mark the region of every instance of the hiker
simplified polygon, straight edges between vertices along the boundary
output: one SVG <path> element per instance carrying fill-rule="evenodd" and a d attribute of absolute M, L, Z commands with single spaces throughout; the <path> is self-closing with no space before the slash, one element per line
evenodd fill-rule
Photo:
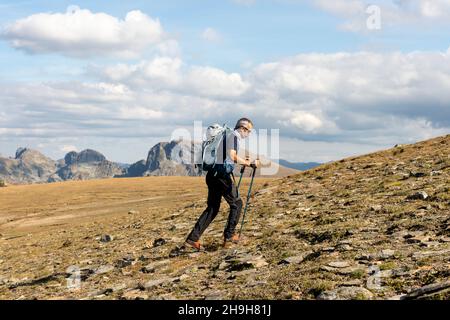
<path fill-rule="evenodd" d="M 215 165 L 213 169 L 208 170 L 206 177 L 206 183 L 208 187 L 208 192 L 207 207 L 201 215 L 187 238 L 186 243 L 197 250 L 201 250 L 200 238 L 203 233 L 216 216 L 219 211 L 222 196 L 230 206 L 229 218 L 224 231 L 224 241 L 223 246 L 226 248 L 239 241 L 239 235 L 235 233 L 236 224 L 238 224 L 243 204 L 234 181 L 234 175 L 232 180 L 231 176 L 236 164 L 258 167 L 259 161 L 251 163 L 249 159 L 242 159 L 238 154 L 240 140 L 247 138 L 253 129 L 253 125 L 252 121 L 246 118 L 241 118 L 237 122 L 233 131 L 226 135 L 218 148 L 218 157 L 222 161 Z M 225 143 L 225 148 L 222 144 Z M 225 156 L 222 154 L 226 152 Z"/>

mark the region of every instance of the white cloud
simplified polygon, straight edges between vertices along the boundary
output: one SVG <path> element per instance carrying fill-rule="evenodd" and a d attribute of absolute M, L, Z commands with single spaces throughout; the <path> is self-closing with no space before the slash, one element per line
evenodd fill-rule
<path fill-rule="evenodd" d="M 405 26 L 416 26 L 420 24 L 440 22 L 448 24 L 450 20 L 450 0 L 380 0 L 376 1 L 362 0 L 336 0 L 332 1 L 324 0 L 300 0 L 303 2 L 309 2 L 320 9 L 328 12 L 345 20 L 339 27 L 341 29 L 354 32 L 368 32 L 367 21 L 371 13 L 365 12 L 369 6 L 376 6 L 380 9 L 381 29 L 388 27 L 399 25 Z"/>
<path fill-rule="evenodd" d="M 359 15 L 365 12 L 365 7 L 364 3 L 360 0 L 336 0 L 332 1 L 326 0 L 313 0 L 313 3 L 317 6 L 322 9 L 338 15 L 349 15 L 347 16 L 355 15 Z"/>
<path fill-rule="evenodd" d="M 201 36 L 202 36 L 203 39 L 209 42 L 219 42 L 222 40 L 222 36 L 219 33 L 219 32 L 212 28 L 208 27 L 203 31 Z"/>
<path fill-rule="evenodd" d="M 242 95 L 245 91 L 249 89 L 250 85 L 243 80 L 240 74 L 234 73 L 229 74 L 217 68 L 196 66 L 191 68 L 186 77 L 186 85 L 200 95 L 222 97 L 236 97 Z"/>
<path fill-rule="evenodd" d="M 290 119 L 290 123 L 295 126 L 299 128 L 308 132 L 313 132 L 317 129 L 322 128 L 323 124 L 322 120 L 317 116 L 311 113 L 310 113 L 303 111 L 295 111 L 292 118 Z"/>
<path fill-rule="evenodd" d="M 158 56 L 150 60 L 144 60 L 135 65 L 123 64 L 123 63 L 111 66 L 103 67 L 92 67 L 93 72 L 101 75 L 110 81 L 115 81 L 121 83 L 127 83 L 136 86 L 142 86 L 144 83 L 159 88 L 173 87 L 180 83 L 182 79 L 181 69 L 183 65 L 181 58 L 164 57 Z"/>
<path fill-rule="evenodd" d="M 81 9 L 77 7 L 69 7 L 66 13 L 38 13 L 16 21 L 2 29 L 1 37 L 8 40 L 13 47 L 33 54 L 46 53 L 59 53 L 70 56 L 81 57 L 88 57 L 96 55 L 114 55 L 122 57 L 136 57 L 150 46 L 160 47 L 164 51 L 176 50 L 176 43 L 166 37 L 165 33 L 158 19 L 154 19 L 138 10 L 128 12 L 123 20 L 104 13 L 94 13 L 86 9 Z"/>
<path fill-rule="evenodd" d="M 397 0 L 393 2 L 398 6 L 399 11 L 404 12 L 407 14 L 416 16 L 421 17 L 429 18 L 433 19 L 447 17 L 450 15 L 450 0 Z"/>
<path fill-rule="evenodd" d="M 68 153 L 72 151 L 78 152 L 78 150 L 76 146 L 70 145 L 61 145 L 59 149 L 65 153 Z"/>
<path fill-rule="evenodd" d="M 163 112 L 150 109 L 147 107 L 136 107 L 124 106 L 119 109 L 119 114 L 118 118 L 127 119 L 151 120 L 155 119 L 159 119 L 163 116 Z"/>
<path fill-rule="evenodd" d="M 154 89 L 170 90 L 179 93 L 208 97 L 216 97 L 231 98 L 241 96 L 250 88 L 250 84 L 243 80 L 242 76 L 237 73 L 228 73 L 218 68 L 199 66 L 185 66 L 180 58 L 161 57 L 156 57 L 151 60 L 143 61 L 136 65 L 119 64 L 115 66 L 103 68 L 96 68 L 95 72 L 99 74 L 109 81 L 118 81 L 132 87 L 150 86 Z"/>
<path fill-rule="evenodd" d="M 233 125 L 237 118 L 244 116 L 252 118 L 258 128 L 280 128 L 281 137 L 311 142 L 318 141 L 342 145 L 351 144 L 356 150 L 358 144 L 370 146 L 371 149 L 397 143 L 412 142 L 450 132 L 450 52 L 375 53 L 371 52 L 325 54 L 303 54 L 251 67 L 246 74 L 229 73 L 217 68 L 201 66 L 189 66 L 179 58 L 160 56 L 134 64 L 120 64 L 102 68 L 97 66 L 93 75 L 101 78 L 96 82 L 75 82 L 31 84 L 4 84 L 0 86 L 0 140 L 2 144 L 19 139 L 41 139 L 81 137 L 107 138 L 112 141 L 117 137 L 137 141 L 141 138 L 170 136 L 171 130 L 179 126 L 191 126 L 194 120 L 202 120 L 204 124 L 215 122 L 226 122 Z"/>

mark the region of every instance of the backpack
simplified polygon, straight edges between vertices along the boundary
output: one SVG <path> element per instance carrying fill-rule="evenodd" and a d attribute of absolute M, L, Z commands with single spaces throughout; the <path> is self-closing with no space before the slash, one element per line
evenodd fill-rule
<path fill-rule="evenodd" d="M 224 159 L 219 160 L 217 158 L 219 154 L 218 149 L 222 141 L 224 141 L 222 145 L 224 149 L 223 153 L 223 157 L 226 158 L 225 152 L 225 140 L 229 133 L 233 130 L 226 125 L 221 126 L 218 124 L 213 124 L 207 128 L 206 133 L 206 138 L 202 144 L 202 162 L 201 169 L 205 171 L 216 170 L 214 171 L 219 171 L 223 170 L 224 165 L 223 163 Z"/>

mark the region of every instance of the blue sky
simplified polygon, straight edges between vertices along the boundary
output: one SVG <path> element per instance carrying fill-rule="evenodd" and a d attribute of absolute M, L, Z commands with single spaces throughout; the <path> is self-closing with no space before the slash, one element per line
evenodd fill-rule
<path fill-rule="evenodd" d="M 321 0 L 187 1 L 0 1 L 0 81 L 4 87 L 0 94 L 0 154 L 11 156 L 19 145 L 34 147 L 54 157 L 61 157 L 69 149 L 97 148 L 115 161 L 132 162 L 144 157 L 151 144 L 167 137 L 162 132 L 177 126 L 185 126 L 195 120 L 214 121 L 218 115 L 231 122 L 242 113 L 252 115 L 262 127 L 281 129 L 281 157 L 294 161 L 327 161 L 350 155 L 378 150 L 399 142 L 411 142 L 449 132 L 449 101 L 446 94 L 435 96 L 447 86 L 450 39 L 450 0 L 375 1 L 351 0 L 325 1 Z M 122 27 L 128 12 L 139 10 L 141 19 L 137 26 L 125 25 L 121 34 L 111 35 L 106 31 L 113 18 Z M 374 2 L 381 10 L 381 30 L 367 30 L 365 23 L 368 15 L 364 10 Z M 102 13 L 107 15 L 108 19 L 86 28 L 92 31 L 93 38 L 82 28 L 72 30 L 69 24 Z M 128 38 L 134 31 L 147 32 L 157 19 L 163 32 L 157 31 L 157 39 Z M 115 149 L 114 137 L 131 128 L 137 130 L 133 138 L 122 137 L 120 150 Z M 86 13 L 75 20 L 65 12 L 73 4 Z M 178 49 L 169 53 L 159 48 L 169 44 Z M 106 33 L 112 37 L 113 44 L 101 35 Z M 48 19 L 39 19 L 37 14 L 47 14 Z M 221 108 L 218 113 L 211 112 L 211 108 Z M 146 131 L 148 125 L 159 129 Z M 297 151 L 309 147 L 309 153 Z M 118 64 L 124 74 L 119 76 Z M 434 79 L 435 85 L 424 79 Z M 194 107 L 196 112 L 185 112 Z M 103 97 L 106 91 L 114 93 Z"/>
<path fill-rule="evenodd" d="M 366 34 L 346 32 L 336 28 L 342 19 L 324 11 L 319 10 L 305 1 L 258 1 L 251 5 L 238 5 L 232 1 L 171 0 L 167 1 L 109 1 L 107 5 L 101 1 L 26 1 L 22 2 L 0 1 L 2 12 L 0 23 L 4 25 L 38 12 L 64 12 L 71 4 L 97 12 L 104 12 L 116 17 L 123 18 L 130 10 L 140 10 L 150 16 L 160 19 L 166 31 L 174 35 L 179 41 L 186 61 L 194 64 L 214 66 L 230 72 L 242 72 L 249 63 L 255 64 L 272 61 L 301 53 L 315 52 L 328 53 L 343 51 L 349 52 L 368 49 L 380 51 L 395 50 L 407 51 L 422 50 L 448 50 L 449 31 L 439 27 L 424 29 L 422 25 L 404 27 Z M 75 69 L 82 71 L 86 61 L 65 58 L 57 55 L 31 56 L 20 54 L 5 43 L 0 43 L 0 51 L 2 76 L 13 75 L 17 80 L 42 79 L 49 80 L 50 72 L 57 76 L 67 77 L 67 72 L 76 74 Z M 223 40 L 218 44 L 205 43 L 200 34 L 206 27 L 211 27 L 219 31 Z M 42 68 L 51 62 L 65 67 L 61 76 L 54 68 L 43 73 Z M 102 62 L 105 57 L 98 57 L 94 61 Z"/>
<path fill-rule="evenodd" d="M 94 12 L 104 12 L 116 17 L 124 17 L 127 12 L 137 9 L 153 17 L 159 18 L 165 29 L 179 39 L 183 53 L 187 62 L 203 65 L 212 65 L 230 72 L 240 72 L 246 62 L 257 63 L 270 61 L 303 52 L 331 52 L 345 50 L 358 50 L 365 39 L 359 35 L 337 31 L 335 27 L 338 19 L 326 13 L 318 11 L 306 4 L 292 4 L 266 1 L 249 6 L 238 5 L 230 1 L 175 1 L 134 1 L 118 2 L 112 1 L 106 7 L 102 2 L 80 1 L 75 4 L 82 8 L 87 8 Z M 62 59 L 56 55 L 31 57 L 19 53 L 3 42 L 0 49 L 2 57 L 2 70 L 15 75 L 18 67 L 24 70 L 25 75 L 32 68 L 37 68 L 41 65 L 47 65 L 49 60 L 65 65 L 69 64 L 81 69 L 84 63 L 71 59 Z M 33 1 L 16 4 L 9 3 L 8 12 L 0 17 L 2 25 L 38 12 L 64 12 L 66 8 L 75 3 L 68 1 Z M 202 30 L 210 26 L 221 33 L 222 41 L 218 44 L 205 43 L 201 37 Z M 35 78 L 35 72 L 30 72 L 30 77 Z"/>

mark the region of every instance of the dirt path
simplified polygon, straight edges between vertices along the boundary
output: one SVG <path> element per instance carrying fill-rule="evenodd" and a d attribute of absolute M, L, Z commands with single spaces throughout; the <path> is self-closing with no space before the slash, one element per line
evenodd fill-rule
<path fill-rule="evenodd" d="M 192 201 L 201 199 L 206 196 L 206 186 L 202 177 L 148 177 L 144 178 L 133 178 L 79 181 L 73 181 L 49 184 L 12 186 L 0 190 L 0 233 L 13 237 L 17 233 L 42 231 L 49 227 L 57 227 L 62 225 L 82 223 L 91 220 L 95 221 L 118 215 L 126 215 L 131 210 L 139 211 L 156 210 L 172 210 Z"/>

